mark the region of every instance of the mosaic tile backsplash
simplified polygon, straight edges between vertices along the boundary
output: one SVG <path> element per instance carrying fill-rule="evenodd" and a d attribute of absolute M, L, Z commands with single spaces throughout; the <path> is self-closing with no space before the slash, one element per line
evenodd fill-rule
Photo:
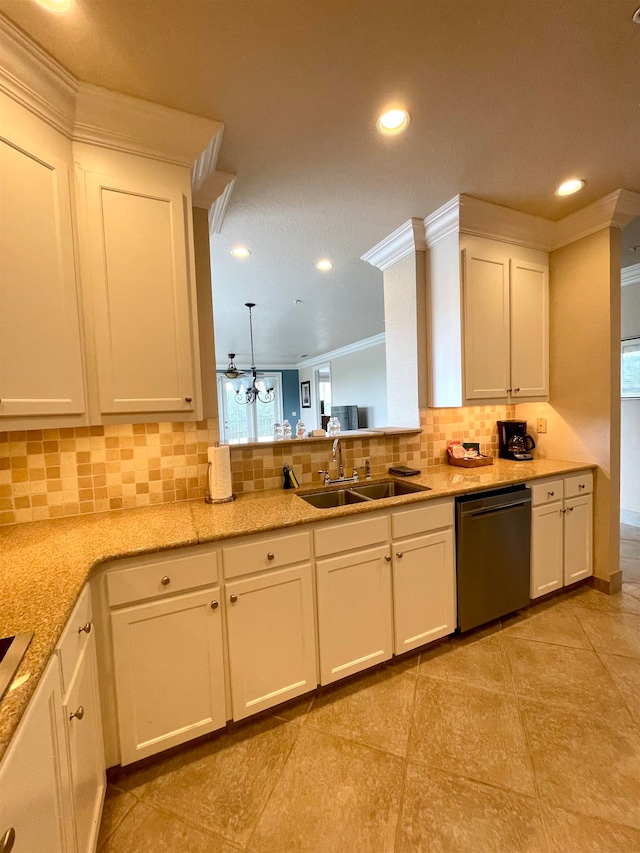
<path fill-rule="evenodd" d="M 0 525 L 185 500 L 205 497 L 208 448 L 220 438 L 216 420 L 193 423 L 162 423 L 0 432 Z M 343 440 L 344 467 L 348 471 L 369 457 L 373 475 L 385 474 L 389 465 L 400 463 L 424 469 L 446 462 L 446 442 L 455 438 L 480 442 L 482 452 L 497 455 L 496 420 L 515 417 L 514 406 L 483 406 L 453 409 L 428 409 L 420 412 L 422 434 Z M 292 465 L 302 485 L 320 481 L 317 471 L 329 467 L 335 477 L 329 442 L 308 440 L 298 443 L 231 449 L 233 488 L 236 493 L 281 487 L 283 465 Z"/>

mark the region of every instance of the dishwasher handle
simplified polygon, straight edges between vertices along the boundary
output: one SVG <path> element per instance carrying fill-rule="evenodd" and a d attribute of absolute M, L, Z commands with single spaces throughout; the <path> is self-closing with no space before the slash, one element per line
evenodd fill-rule
<path fill-rule="evenodd" d="M 518 501 L 520 502 L 500 505 L 466 512 L 465 514 L 471 517 L 475 517 L 490 514 L 494 514 L 499 512 L 503 512 L 507 510 L 511 510 L 518 507 L 523 507 L 530 503 L 530 501 Z"/>

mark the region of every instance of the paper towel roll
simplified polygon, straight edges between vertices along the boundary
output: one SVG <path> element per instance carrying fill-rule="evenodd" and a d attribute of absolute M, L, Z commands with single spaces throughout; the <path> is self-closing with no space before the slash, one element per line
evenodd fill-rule
<path fill-rule="evenodd" d="M 230 458 L 230 449 L 228 446 L 208 447 L 209 475 L 209 493 L 213 501 L 227 500 L 231 498 L 232 494 L 232 480 Z"/>

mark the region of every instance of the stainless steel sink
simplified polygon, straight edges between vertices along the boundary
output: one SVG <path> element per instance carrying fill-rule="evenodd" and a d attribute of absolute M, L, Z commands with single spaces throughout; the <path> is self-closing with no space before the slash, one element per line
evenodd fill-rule
<path fill-rule="evenodd" d="M 351 490 L 347 489 L 340 489 L 338 490 L 299 495 L 305 501 L 317 508 L 328 508 L 339 507 L 351 504 L 365 502 L 369 499 L 363 495 L 357 494 Z"/>
<path fill-rule="evenodd" d="M 394 480 L 375 483 L 353 486 L 351 490 L 358 494 L 363 495 L 370 499 L 375 500 L 389 497 L 405 495 L 423 491 L 429 490 L 429 487 L 416 485 L 412 483 L 400 482 Z"/>
<path fill-rule="evenodd" d="M 349 488 L 338 489 L 298 495 L 302 499 L 317 508 L 328 508 L 339 507 L 356 503 L 368 502 L 390 497 L 405 495 L 429 490 L 429 487 L 391 480 L 381 482 L 357 485 L 355 484 Z"/>

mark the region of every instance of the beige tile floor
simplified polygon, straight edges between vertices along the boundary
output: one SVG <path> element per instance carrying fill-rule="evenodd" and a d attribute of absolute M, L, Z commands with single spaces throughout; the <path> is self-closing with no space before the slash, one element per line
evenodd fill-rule
<path fill-rule="evenodd" d="M 99 843 L 99 853 L 141 853 L 148 851 L 298 853 L 397 853 L 471 851 L 475 853 L 640 852 L 640 529 L 622 527 L 621 549 L 625 582 L 623 592 L 609 597 L 584 586 L 462 638 L 452 640 L 319 693 L 136 768 L 111 774 Z"/>

